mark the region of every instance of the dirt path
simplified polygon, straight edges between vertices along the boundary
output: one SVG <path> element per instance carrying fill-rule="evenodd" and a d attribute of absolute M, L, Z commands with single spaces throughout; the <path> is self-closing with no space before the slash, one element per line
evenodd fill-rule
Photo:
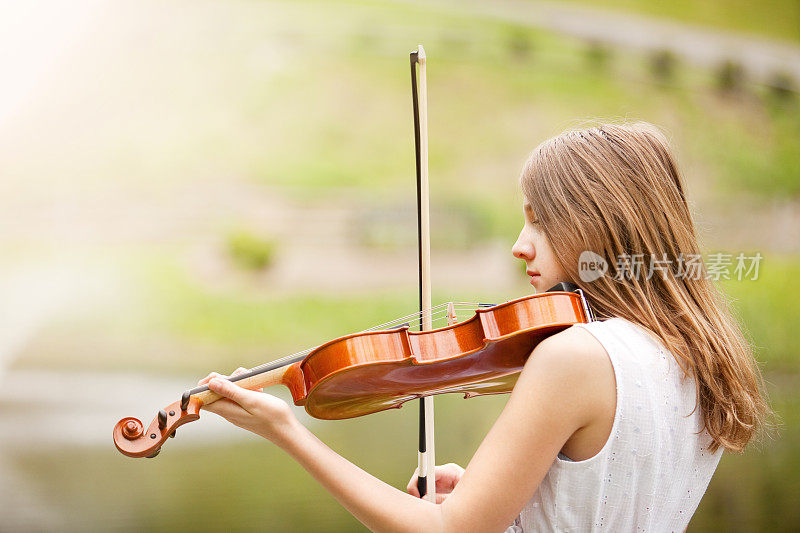
<path fill-rule="evenodd" d="M 727 60 L 734 60 L 740 63 L 751 79 L 764 84 L 776 72 L 788 73 L 800 82 L 800 46 L 740 33 L 725 32 L 700 26 L 580 5 L 566 5 L 554 2 L 534 2 L 526 0 L 495 0 L 491 2 L 476 0 L 463 0 L 456 2 L 449 0 L 400 0 L 408 3 L 434 5 L 443 10 L 456 11 L 489 17 L 553 31 L 585 40 L 603 43 L 622 49 L 644 51 L 669 50 L 691 63 L 708 68 L 715 68 Z"/>

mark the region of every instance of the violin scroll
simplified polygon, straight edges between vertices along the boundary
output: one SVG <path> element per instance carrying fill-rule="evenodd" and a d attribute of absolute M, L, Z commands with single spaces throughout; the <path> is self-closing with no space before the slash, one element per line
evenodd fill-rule
<path fill-rule="evenodd" d="M 143 457 L 151 458 L 157 455 L 166 439 L 175 436 L 175 431 L 179 426 L 199 419 L 199 413 L 202 403 L 200 399 L 185 394 L 181 399 L 167 406 L 159 412 L 146 429 L 141 421 L 133 417 L 127 417 L 120 420 L 116 425 L 113 432 L 113 438 L 116 448 L 122 453 L 127 456 L 136 458 Z"/>

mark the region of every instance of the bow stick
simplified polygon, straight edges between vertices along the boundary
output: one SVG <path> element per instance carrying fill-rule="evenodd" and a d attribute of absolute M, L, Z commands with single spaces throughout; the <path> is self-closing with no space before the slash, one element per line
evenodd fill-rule
<path fill-rule="evenodd" d="M 430 266 L 430 238 L 428 164 L 427 111 L 426 56 L 423 46 L 419 45 L 416 51 L 411 52 L 410 57 L 415 140 L 417 189 L 419 284 L 420 331 L 433 329 L 430 317 L 431 301 Z M 432 396 L 420 398 L 419 423 L 418 488 L 421 496 L 435 503 L 435 456 L 434 433 L 434 405 Z M 419 76 L 417 77 L 417 65 L 419 65 Z"/>

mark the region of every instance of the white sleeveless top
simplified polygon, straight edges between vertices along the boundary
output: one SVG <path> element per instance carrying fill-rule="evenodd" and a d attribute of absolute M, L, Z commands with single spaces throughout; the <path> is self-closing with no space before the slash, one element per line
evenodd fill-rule
<path fill-rule="evenodd" d="M 572 326 L 586 328 L 605 348 L 613 366 L 617 387 L 616 411 L 610 436 L 601 451 L 590 459 L 574 462 L 559 454 L 532 498 L 506 533 L 550 531 L 567 532 L 605 531 L 622 532 L 683 532 L 702 497 L 722 455 L 722 447 L 713 453 L 707 451 L 712 439 L 703 428 L 700 408 L 695 409 L 696 392 L 694 379 L 683 375 L 673 356 L 641 327 L 620 317 Z"/>

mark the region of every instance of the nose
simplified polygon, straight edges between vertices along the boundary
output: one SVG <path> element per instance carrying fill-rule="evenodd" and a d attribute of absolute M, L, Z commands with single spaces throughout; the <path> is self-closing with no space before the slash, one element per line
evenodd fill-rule
<path fill-rule="evenodd" d="M 516 258 L 528 261 L 532 260 L 535 255 L 534 247 L 530 239 L 526 239 L 525 230 L 523 229 L 520 233 L 515 243 L 512 248 L 512 255 Z"/>

